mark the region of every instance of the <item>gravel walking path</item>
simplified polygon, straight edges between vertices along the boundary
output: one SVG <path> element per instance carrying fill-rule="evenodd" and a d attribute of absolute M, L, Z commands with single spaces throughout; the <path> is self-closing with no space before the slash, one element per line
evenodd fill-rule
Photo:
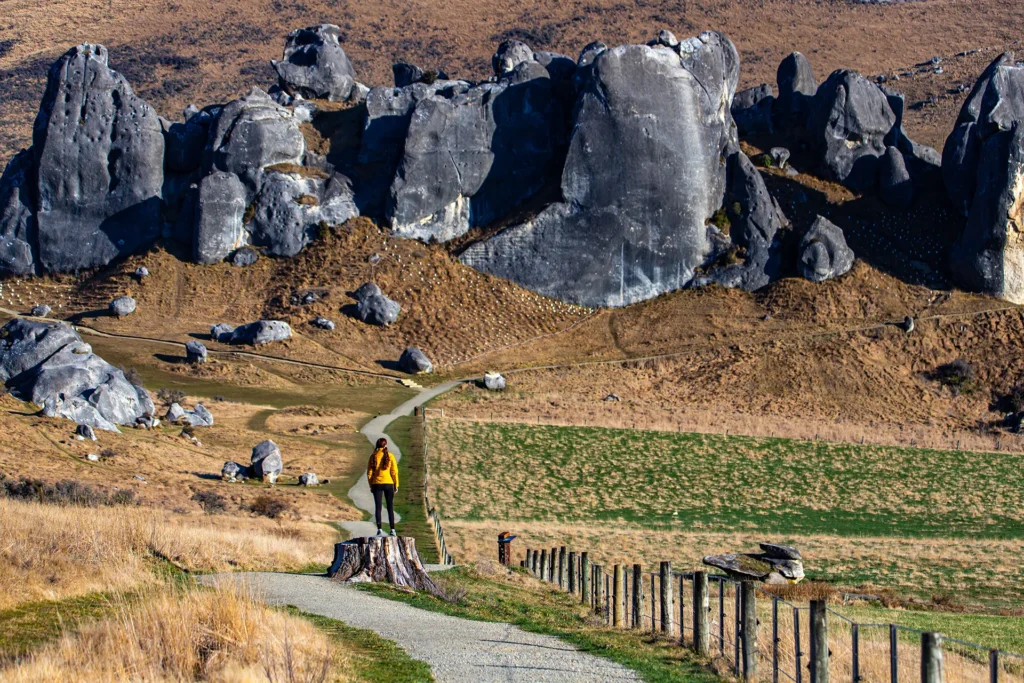
<path fill-rule="evenodd" d="M 424 390 L 416 396 L 395 408 L 391 413 L 378 416 L 365 425 L 361 431 L 373 445 L 379 437 L 387 437 L 389 451 L 395 456 L 397 461 L 401 462 L 401 452 L 395 442 L 384 433 L 386 428 L 395 418 L 411 415 L 415 408 L 461 384 L 461 381 L 453 381 Z M 374 516 L 374 502 L 367 478 L 364 473 L 347 494 L 356 507 Z M 341 523 L 342 527 L 349 533 L 351 538 L 376 535 L 376 526 L 374 521 L 351 521 Z M 396 522 L 401 523 L 400 515 L 396 514 Z M 383 522 L 387 524 L 385 510 Z"/>
<path fill-rule="evenodd" d="M 455 682 L 604 682 L 641 680 L 635 672 L 609 660 L 579 651 L 555 637 L 529 633 L 509 624 L 475 621 L 428 611 L 362 592 L 322 576 L 266 573 L 249 573 L 202 577 L 205 584 L 224 579 L 250 583 L 269 604 L 292 605 L 304 611 L 342 621 L 354 627 L 371 630 L 396 643 L 412 657 L 429 664 L 438 683 Z"/>

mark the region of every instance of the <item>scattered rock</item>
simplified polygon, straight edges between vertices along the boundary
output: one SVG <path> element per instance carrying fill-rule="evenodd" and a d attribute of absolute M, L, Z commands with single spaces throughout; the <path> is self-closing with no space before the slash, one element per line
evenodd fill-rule
<path fill-rule="evenodd" d="M 265 482 L 274 484 L 281 473 L 284 466 L 280 449 L 272 440 L 266 440 L 256 445 L 252 450 L 250 471 L 253 477 L 261 478 Z"/>
<path fill-rule="evenodd" d="M 136 302 L 132 297 L 126 296 L 121 296 L 111 301 L 109 305 L 109 310 L 110 314 L 119 318 L 127 316 L 135 312 L 136 308 Z"/>
<path fill-rule="evenodd" d="M 353 292 L 353 296 L 358 302 L 372 295 L 382 296 L 382 292 L 378 285 L 372 282 L 366 282 Z"/>
<path fill-rule="evenodd" d="M 100 458 L 99 459 L 99 455 L 94 453 L 89 453 L 91 454 L 87 454 L 86 459 L 89 461 L 94 462 L 98 462 Z"/>
<path fill-rule="evenodd" d="M 532 49 L 524 43 L 514 40 L 510 40 L 501 43 L 492 58 L 492 66 L 495 76 L 500 77 L 510 74 L 523 62 L 534 61 L 534 54 Z"/>
<path fill-rule="evenodd" d="M 50 315 L 51 311 L 50 307 L 46 305 L 36 305 L 31 309 L 30 314 L 34 317 L 39 317 L 44 318 Z"/>
<path fill-rule="evenodd" d="M 287 322 L 272 320 L 263 320 L 246 324 L 233 329 L 227 343 L 235 345 L 248 345 L 257 346 L 290 339 L 292 335 L 290 326 Z"/>
<path fill-rule="evenodd" d="M 321 484 L 316 474 L 312 472 L 307 472 L 299 476 L 298 481 L 299 485 L 304 486 L 317 486 Z"/>
<path fill-rule="evenodd" d="M 185 417 L 186 413 L 185 411 L 179 403 L 176 402 L 171 404 L 164 418 L 170 423 L 176 423 L 180 420 Z"/>
<path fill-rule="evenodd" d="M 355 81 L 355 71 L 339 42 L 340 28 L 332 23 L 292 31 L 287 37 L 282 61 L 272 61 L 272 65 L 278 74 L 281 88 L 291 94 L 296 94 L 308 99 L 326 99 L 332 101 L 343 101 L 350 97 Z"/>
<path fill-rule="evenodd" d="M 161 423 L 160 419 L 150 416 L 152 415 L 144 415 L 137 418 L 135 425 L 137 428 L 154 429 L 158 427 Z"/>
<path fill-rule="evenodd" d="M 848 247 L 842 230 L 823 217 L 818 216 L 810 229 L 806 232 L 799 245 L 799 268 L 802 276 L 814 282 L 820 282 L 845 274 L 852 267 L 855 257 L 853 251 Z"/>
<path fill-rule="evenodd" d="M 245 466 L 238 463 L 229 461 L 224 463 L 221 474 L 221 478 L 226 481 L 233 482 L 248 478 L 248 468 Z"/>
<path fill-rule="evenodd" d="M 621 398 L 616 394 L 613 393 L 609 394 L 602 400 L 606 402 L 621 402 Z"/>
<path fill-rule="evenodd" d="M 247 246 L 235 250 L 231 257 L 231 264 L 238 267 L 244 267 L 252 265 L 258 261 L 259 257 L 259 253 L 253 248 Z"/>
<path fill-rule="evenodd" d="M 361 321 L 373 325 L 386 326 L 396 322 L 401 311 L 400 304 L 380 294 L 371 294 L 359 300 L 357 304 L 357 314 Z"/>
<path fill-rule="evenodd" d="M 487 372 L 484 376 L 483 381 L 485 388 L 492 391 L 500 391 L 506 389 L 506 380 L 501 374 L 494 372 Z"/>
<path fill-rule="evenodd" d="M 206 347 L 200 341 L 192 340 L 185 344 L 187 362 L 191 364 L 198 364 L 207 362 L 208 358 L 208 352 Z"/>
<path fill-rule="evenodd" d="M 140 281 L 149 276 L 150 274 L 148 268 L 144 266 L 139 266 L 134 272 L 133 274 L 136 279 Z"/>
<path fill-rule="evenodd" d="M 75 433 L 81 436 L 85 439 L 96 441 L 97 437 L 92 426 L 87 424 L 77 424 Z"/>
<path fill-rule="evenodd" d="M 905 333 L 909 334 L 914 331 L 915 327 L 915 323 L 913 318 L 908 315 L 904 319 L 900 326 Z"/>
<path fill-rule="evenodd" d="M 313 320 L 313 325 L 322 329 L 326 330 L 331 331 L 335 330 L 336 326 L 334 322 L 326 318 L 322 317 L 318 317 Z"/>
<path fill-rule="evenodd" d="M 784 169 L 788 167 L 788 162 L 791 155 L 790 150 L 784 147 L 772 147 L 769 152 L 769 156 L 771 159 L 774 166 L 778 168 Z"/>
<path fill-rule="evenodd" d="M 173 403 L 166 413 L 165 418 L 170 424 L 183 424 L 195 427 L 209 427 L 214 425 L 214 417 L 201 403 L 197 404 L 191 412 L 185 409 L 177 403 Z"/>
<path fill-rule="evenodd" d="M 432 364 L 426 356 L 420 349 L 413 347 L 408 347 L 402 354 L 398 362 L 401 370 L 410 374 L 424 374 L 431 373 L 433 369 Z"/>
<path fill-rule="evenodd" d="M 212 326 L 210 330 L 210 335 L 213 340 L 223 343 L 230 343 L 231 337 L 235 328 L 224 323 L 219 323 Z"/>

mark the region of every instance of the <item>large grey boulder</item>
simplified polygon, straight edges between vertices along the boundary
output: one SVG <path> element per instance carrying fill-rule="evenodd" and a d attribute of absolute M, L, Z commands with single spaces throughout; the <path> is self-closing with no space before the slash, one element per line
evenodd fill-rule
<path fill-rule="evenodd" d="M 30 321 L 16 318 L 8 322 L 0 331 L 0 382 L 6 382 L 37 366 L 52 356 L 63 347 L 81 340 L 77 333 L 68 325 L 61 323 L 46 323 Z"/>
<path fill-rule="evenodd" d="M 281 88 L 292 95 L 297 94 L 309 99 L 326 99 L 332 101 L 343 101 L 349 97 L 355 83 L 355 71 L 339 42 L 340 28 L 329 23 L 293 31 L 287 37 L 282 61 L 271 61 L 278 75 Z"/>
<path fill-rule="evenodd" d="M 195 219 L 194 259 L 198 264 L 209 265 L 221 261 L 244 244 L 246 239 L 243 221 L 248 204 L 248 191 L 239 177 L 231 172 L 215 171 L 199 182 Z"/>
<path fill-rule="evenodd" d="M 527 44 L 514 40 L 509 40 L 500 44 L 492 58 L 492 66 L 495 76 L 501 77 L 511 73 L 523 62 L 534 61 L 534 52 Z"/>
<path fill-rule="evenodd" d="M 532 58 L 519 62 L 499 83 L 484 83 L 465 92 L 443 90 L 421 98 L 414 108 L 386 208 L 386 218 L 395 235 L 427 241 L 447 241 L 461 235 L 473 227 L 487 225 L 509 213 L 541 189 L 553 175 L 565 136 L 563 112 L 547 70 Z"/>
<path fill-rule="evenodd" d="M 944 148 L 942 172 L 949 197 L 967 216 L 967 223 L 963 233 L 951 251 L 951 267 L 956 284 L 968 290 L 989 293 L 1014 303 L 1024 303 L 1024 247 L 1021 236 L 1024 232 L 1024 90 L 1024 66 L 1018 66 L 1010 52 L 995 60 L 982 74 L 962 107 L 957 123 Z"/>
<path fill-rule="evenodd" d="M 201 403 L 197 404 L 192 410 L 186 410 L 177 403 L 173 403 L 169 408 L 164 418 L 170 423 L 189 425 L 195 427 L 209 427 L 214 425 L 214 417 Z"/>
<path fill-rule="evenodd" d="M 801 52 L 793 52 L 782 61 L 777 70 L 777 78 L 778 94 L 772 105 L 773 127 L 788 140 L 799 142 L 804 138 L 805 128 L 810 110 L 811 100 L 817 92 L 818 84 L 808 59 Z"/>
<path fill-rule="evenodd" d="M 159 117 L 149 105 L 135 95 L 125 78 L 108 67 L 108 52 L 102 45 L 83 44 L 71 49 L 50 68 L 47 86 L 34 126 L 33 143 L 36 170 L 38 261 L 48 271 L 65 272 L 105 265 L 119 256 L 139 250 L 153 242 L 160 233 L 165 142 Z"/>
<path fill-rule="evenodd" d="M 218 323 L 210 327 L 210 335 L 213 340 L 223 343 L 230 343 L 230 340 L 235 328 L 225 323 Z"/>
<path fill-rule="evenodd" d="M 300 475 L 298 479 L 299 486 L 316 486 L 320 485 L 320 481 L 315 473 L 311 472 L 307 472 Z"/>
<path fill-rule="evenodd" d="M 848 247 L 842 230 L 824 217 L 819 216 L 801 239 L 799 246 L 799 270 L 803 277 L 814 282 L 820 282 L 843 275 L 851 269 L 855 258 L 853 251 Z"/>
<path fill-rule="evenodd" d="M 562 177 L 563 202 L 551 205 L 532 220 L 510 228 L 465 250 L 460 259 L 473 268 L 514 281 L 541 294 L 587 306 L 624 306 L 687 285 L 697 269 L 714 260 L 720 248 L 706 222 L 722 204 L 725 188 L 724 150 L 737 141 L 729 107 L 737 83 L 739 59 L 734 45 L 721 33 L 705 33 L 680 43 L 679 52 L 665 47 L 629 45 L 597 52 L 577 107 L 576 119 Z"/>
<path fill-rule="evenodd" d="M 283 468 L 283 462 L 280 449 L 277 444 L 270 440 L 265 440 L 252 448 L 250 471 L 254 477 L 258 477 L 269 483 L 275 483 Z"/>
<path fill-rule="evenodd" d="M 182 406 L 176 402 L 170 405 L 165 415 L 165 420 L 170 423 L 175 423 L 185 418 L 186 412 Z"/>
<path fill-rule="evenodd" d="M 485 388 L 492 391 L 503 391 L 506 387 L 506 380 L 500 373 L 492 372 L 488 372 L 484 374 L 483 383 Z"/>
<path fill-rule="evenodd" d="M 256 346 L 279 341 L 283 341 L 291 338 L 292 334 L 291 328 L 287 322 L 274 320 L 261 320 L 234 328 L 227 343 L 238 345 L 251 345 Z"/>
<path fill-rule="evenodd" d="M 879 166 L 879 195 L 884 202 L 894 207 L 904 209 L 909 208 L 913 201 L 914 195 L 914 185 L 906 164 L 903 154 L 895 147 L 888 147 Z"/>
<path fill-rule="evenodd" d="M 808 125 L 808 139 L 821 171 L 828 179 L 836 181 L 855 191 L 874 189 L 878 173 L 878 163 L 886 148 L 885 140 L 896 123 L 896 117 L 889 105 L 887 97 L 878 86 L 855 71 L 839 70 L 831 74 L 818 90 L 812 102 Z"/>
<path fill-rule="evenodd" d="M 358 300 L 357 307 L 357 315 L 361 321 L 371 325 L 384 326 L 390 325 L 397 321 L 401 311 L 400 304 L 380 294 L 371 294 Z"/>
<path fill-rule="evenodd" d="M 739 137 L 762 134 L 769 134 L 773 132 L 772 112 L 773 104 L 775 99 L 772 87 L 768 83 L 736 93 L 731 106 L 731 112 L 737 126 Z"/>
<path fill-rule="evenodd" d="M 129 296 L 122 296 L 116 298 L 109 303 L 109 311 L 111 315 L 119 318 L 127 316 L 135 312 L 137 306 L 135 300 Z"/>
<path fill-rule="evenodd" d="M 267 253 L 274 256 L 291 257 L 296 255 L 317 236 L 320 224 L 338 225 L 358 215 L 349 181 L 346 177 L 336 174 L 326 183 L 322 179 L 302 176 L 296 173 L 272 172 L 266 175 L 255 203 L 252 221 L 246 226 L 251 244 L 264 248 Z"/>
<path fill-rule="evenodd" d="M 41 305 L 36 305 L 31 309 L 30 314 L 34 317 L 40 317 L 44 318 L 49 316 L 52 311 L 51 307 L 47 305 L 43 304 Z"/>
<path fill-rule="evenodd" d="M 190 340 L 185 346 L 187 363 L 196 364 L 206 363 L 208 359 L 208 352 L 206 346 L 196 340 Z"/>
<path fill-rule="evenodd" d="M 415 347 L 408 347 L 401 355 L 399 361 L 399 369 L 410 374 L 426 374 L 431 373 L 433 369 L 432 364 L 425 354 L 419 349 Z"/>
<path fill-rule="evenodd" d="M 376 295 L 378 296 L 382 295 L 382 291 L 378 285 L 372 282 L 365 282 L 353 292 L 353 296 L 357 301 L 361 301 L 363 299 L 372 295 Z"/>
<path fill-rule="evenodd" d="M 38 241 L 32 194 L 33 155 L 31 150 L 23 150 L 14 156 L 0 176 L 0 274 L 23 276 L 35 273 L 36 267 L 36 249 Z"/>
<path fill-rule="evenodd" d="M 730 222 L 729 237 L 740 262 L 711 270 L 707 280 L 725 286 L 754 291 L 781 277 L 783 269 L 782 249 L 777 237 L 779 232 L 787 222 L 776 202 L 772 198 L 759 171 L 743 152 L 736 152 L 728 158 L 729 188 L 725 202 Z"/>

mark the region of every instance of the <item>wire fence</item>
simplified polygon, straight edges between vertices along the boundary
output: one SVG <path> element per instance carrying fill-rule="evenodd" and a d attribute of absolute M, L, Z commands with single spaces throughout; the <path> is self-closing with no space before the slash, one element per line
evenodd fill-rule
<path fill-rule="evenodd" d="M 423 491 L 424 503 L 428 518 L 432 524 L 435 543 L 438 551 L 438 556 L 441 562 L 446 565 L 454 565 L 454 559 L 448 551 L 446 544 L 444 530 L 441 517 L 435 506 L 431 504 L 430 489 L 429 444 L 427 424 L 427 412 L 433 409 L 417 409 L 416 413 L 422 415 L 422 437 L 424 478 Z"/>
<path fill-rule="evenodd" d="M 753 582 L 740 582 L 719 574 L 672 571 L 670 563 L 662 563 L 658 572 L 644 571 L 640 565 L 603 565 L 591 561 L 588 553 L 578 553 L 559 547 L 539 550 L 528 549 L 522 565 L 537 577 L 579 597 L 606 626 L 656 633 L 711 659 L 717 671 L 749 681 L 807 683 L 846 681 L 853 683 L 894 683 L 918 681 L 925 683 L 1024 683 L 1024 655 L 994 649 L 897 624 L 860 623 L 816 600 L 800 605 L 772 593 L 772 587 Z"/>

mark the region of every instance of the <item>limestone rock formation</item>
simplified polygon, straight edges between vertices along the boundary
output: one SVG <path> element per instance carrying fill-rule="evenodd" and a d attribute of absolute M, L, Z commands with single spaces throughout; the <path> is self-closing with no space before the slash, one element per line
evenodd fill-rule
<path fill-rule="evenodd" d="M 217 263 L 244 244 L 246 234 L 244 229 L 243 220 L 248 204 L 248 194 L 245 186 L 237 175 L 222 171 L 215 171 L 201 180 L 198 187 L 198 195 L 195 207 L 195 227 L 194 258 L 197 263 L 205 265 Z"/>
<path fill-rule="evenodd" d="M 298 481 L 299 485 L 308 487 L 320 485 L 320 481 L 315 473 L 311 472 L 300 474 Z"/>
<path fill-rule="evenodd" d="M 223 343 L 230 343 L 231 337 L 235 328 L 224 323 L 218 323 L 210 327 L 210 335 L 213 340 Z"/>
<path fill-rule="evenodd" d="M 995 60 L 982 74 L 962 107 L 957 123 L 944 148 L 942 172 L 950 199 L 967 214 L 967 224 L 962 235 L 951 251 L 951 266 L 956 283 L 968 290 L 989 293 L 1014 303 L 1024 303 L 1024 122 L 1024 67 L 1017 65 L 1011 53 L 1006 53 Z"/>
<path fill-rule="evenodd" d="M 433 369 L 432 364 L 425 354 L 419 349 L 415 347 L 408 347 L 402 354 L 398 362 L 401 370 L 410 374 L 424 374 L 431 373 Z"/>
<path fill-rule="evenodd" d="M 36 177 L 36 223 L 38 234 L 38 258 L 40 266 L 49 272 L 67 272 L 104 265 L 118 257 L 149 245 L 160 234 L 164 164 L 164 138 L 159 118 L 151 107 L 135 95 L 125 78 L 108 67 L 108 52 L 102 45 L 82 44 L 70 50 L 50 68 L 46 90 L 34 126 L 33 143 Z"/>
<path fill-rule="evenodd" d="M 137 306 L 135 300 L 129 296 L 122 296 L 116 298 L 109 303 L 109 311 L 111 315 L 119 318 L 127 316 L 135 312 Z"/>
<path fill-rule="evenodd" d="M 264 481 L 272 484 L 276 482 L 283 469 L 283 462 L 280 449 L 277 444 L 270 440 L 265 440 L 252 448 L 250 471 L 253 477 L 260 478 Z"/>
<path fill-rule="evenodd" d="M 229 461 L 224 463 L 221 474 L 221 478 L 226 481 L 233 482 L 248 478 L 248 468 L 244 465 L 234 462 Z"/>
<path fill-rule="evenodd" d="M 909 208 L 913 201 L 914 195 L 914 186 L 903 155 L 897 148 L 889 146 L 886 150 L 879 167 L 879 195 L 884 202 L 894 207 L 904 209 Z"/>
<path fill-rule="evenodd" d="M 312 324 L 319 328 L 329 331 L 335 330 L 336 324 L 332 321 L 328 319 L 321 316 L 317 316 L 312 322 Z"/>
<path fill-rule="evenodd" d="M 469 247 L 460 259 L 476 269 L 514 281 L 541 294 L 588 306 L 622 306 L 685 286 L 693 277 L 695 270 L 716 258 L 717 247 L 706 222 L 722 204 L 725 188 L 724 150 L 736 140 L 729 108 L 738 77 L 738 53 L 728 38 L 718 33 L 705 33 L 682 42 L 676 49 L 629 45 L 597 52 L 577 105 L 575 123 L 562 177 L 563 202 L 551 205 L 532 220 Z"/>
<path fill-rule="evenodd" d="M 36 250 L 38 242 L 32 188 L 33 157 L 30 150 L 24 150 L 16 155 L 9 163 L 0 178 L 0 273 L 21 276 L 34 274 L 36 270 Z"/>
<path fill-rule="evenodd" d="M 772 111 L 775 98 L 771 85 L 763 84 L 737 93 L 733 100 L 731 107 L 731 112 L 737 126 L 739 137 L 762 134 L 769 134 L 773 132 Z"/>
<path fill-rule="evenodd" d="M 492 372 L 488 372 L 484 374 L 483 383 L 485 388 L 492 391 L 503 391 L 506 387 L 506 380 L 500 373 Z"/>
<path fill-rule="evenodd" d="M 234 345 L 248 345 L 257 346 L 279 341 L 284 341 L 291 338 L 292 332 L 289 324 L 283 321 L 269 320 L 263 320 L 243 325 L 233 329 L 227 342 Z"/>
<path fill-rule="evenodd" d="M 73 329 L 61 323 L 46 323 L 15 319 L 6 324 L 0 332 L 0 378 L 15 396 L 43 407 L 45 416 L 63 418 L 104 430 L 117 431 L 117 425 L 133 425 L 137 418 L 151 412 L 152 403 L 144 389 L 132 385 L 121 371 L 94 354 Z"/>
<path fill-rule="evenodd" d="M 191 411 L 184 409 L 179 403 L 172 403 L 165 415 L 165 419 L 170 423 L 175 424 L 182 424 L 197 427 L 209 427 L 214 425 L 214 417 L 201 403 L 197 404 Z"/>
<path fill-rule="evenodd" d="M 208 359 L 208 352 L 206 346 L 196 340 L 190 340 L 185 346 L 187 363 L 196 364 L 206 363 Z"/>
<path fill-rule="evenodd" d="M 773 127 L 786 139 L 798 143 L 803 139 L 811 102 L 817 91 L 818 84 L 809 61 L 802 53 L 793 52 L 782 61 L 777 70 L 777 78 L 778 94 L 772 105 Z"/>
<path fill-rule="evenodd" d="M 704 557 L 702 563 L 722 570 L 732 579 L 741 581 L 746 580 L 762 581 L 772 584 L 799 583 L 805 576 L 801 554 L 796 548 L 768 543 L 760 543 L 762 552 L 757 554 L 723 554 Z"/>
<path fill-rule="evenodd" d="M 40 317 L 44 318 L 50 315 L 51 311 L 51 307 L 47 305 L 36 305 L 31 309 L 30 314 L 34 317 Z"/>
<path fill-rule="evenodd" d="M 855 256 L 847 244 L 842 230 L 824 217 L 819 216 L 800 241 L 799 250 L 799 269 L 803 277 L 814 282 L 820 282 L 843 275 L 852 268 Z"/>
<path fill-rule="evenodd" d="M 259 253 L 250 247 L 241 247 L 231 255 L 231 264 L 238 267 L 244 267 L 252 265 L 258 261 L 259 257 Z"/>
<path fill-rule="evenodd" d="M 400 304 L 380 294 L 371 294 L 360 299 L 357 304 L 357 314 L 361 321 L 371 325 L 386 326 L 396 322 L 401 311 Z"/>
<path fill-rule="evenodd" d="M 326 99 L 332 101 L 343 101 L 349 97 L 355 83 L 355 71 L 339 42 L 340 28 L 330 23 L 292 31 L 287 37 L 282 61 L 271 61 L 278 75 L 281 88 L 290 94 L 297 94 L 309 99 Z"/>

